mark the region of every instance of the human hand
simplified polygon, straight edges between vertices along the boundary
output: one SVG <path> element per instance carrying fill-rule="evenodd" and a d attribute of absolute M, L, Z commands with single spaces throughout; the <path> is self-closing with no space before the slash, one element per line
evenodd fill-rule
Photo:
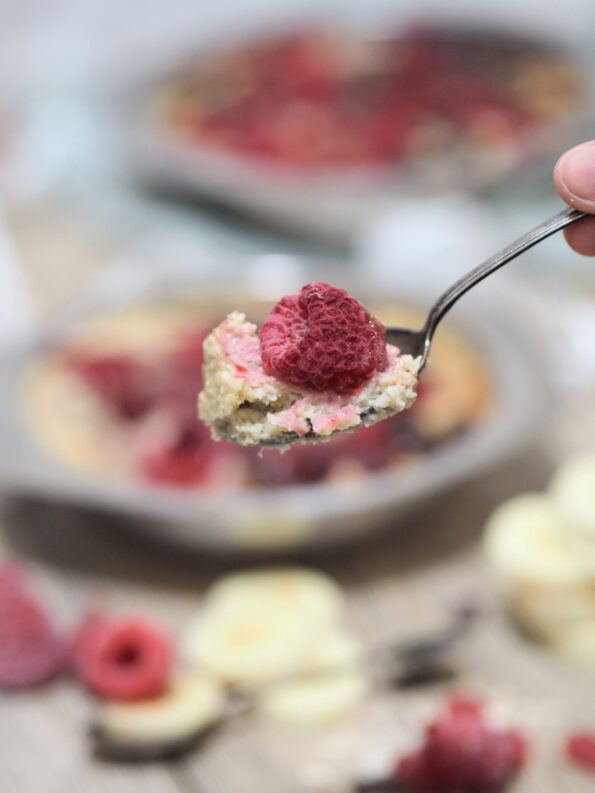
<path fill-rule="evenodd" d="M 585 256 L 595 256 L 595 140 L 580 144 L 569 150 L 559 158 L 554 169 L 554 184 L 562 199 L 573 207 L 594 216 L 580 221 L 564 230 L 565 239 L 573 250 Z"/>

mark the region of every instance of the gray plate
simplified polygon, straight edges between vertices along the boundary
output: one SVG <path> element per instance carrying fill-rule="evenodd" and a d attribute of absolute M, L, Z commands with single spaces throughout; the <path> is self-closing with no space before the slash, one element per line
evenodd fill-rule
<path fill-rule="evenodd" d="M 301 233 L 341 241 L 351 238 L 354 232 L 390 208 L 395 199 L 404 196 L 425 196 L 444 191 L 485 191 L 545 163 L 549 169 L 560 152 L 586 134 L 595 104 L 595 89 L 591 55 L 568 47 L 554 35 L 541 39 L 503 24 L 498 30 L 512 40 L 564 54 L 567 62 L 575 67 L 582 83 L 583 100 L 580 108 L 536 131 L 514 152 L 508 147 L 486 151 L 459 150 L 443 155 L 420 157 L 404 166 L 391 165 L 320 169 L 309 171 L 262 163 L 247 157 L 222 150 L 200 141 L 185 142 L 178 139 L 156 121 L 149 107 L 151 98 L 168 77 L 184 70 L 184 61 L 150 76 L 144 76 L 120 98 L 116 114 L 123 120 L 123 137 L 127 160 L 132 170 L 154 186 L 212 199 L 264 220 Z M 199 49 L 198 55 L 207 54 L 225 46 L 225 42 Z M 407 23 L 408 17 L 396 13 L 394 26 Z M 357 31 L 359 26 L 347 17 L 341 24 Z M 468 27 L 482 31 L 481 23 L 475 25 L 470 21 Z M 270 21 L 262 26 L 265 34 L 270 33 Z M 251 30 L 251 38 L 258 39 L 258 30 Z M 379 29 L 381 36 L 385 29 L 383 21 Z"/>
<path fill-rule="evenodd" d="M 390 521 L 396 525 L 406 512 L 450 486 L 482 471 L 516 452 L 534 434 L 553 405 L 553 392 L 537 354 L 545 345 L 537 344 L 529 330 L 514 322 L 521 312 L 511 312 L 511 301 L 494 299 L 495 289 L 489 306 L 475 313 L 457 307 L 455 327 L 479 349 L 493 378 L 495 393 L 493 409 L 467 433 L 445 444 L 416 464 L 396 470 L 369 474 L 349 489 L 336 484 L 320 484 L 222 494 L 191 494 L 76 472 L 45 453 L 25 426 L 18 407 L 18 381 L 27 364 L 83 317 L 155 295 L 182 295 L 189 284 L 146 273 L 133 276 L 124 289 L 107 284 L 44 331 L 13 352 L 0 366 L 0 484 L 7 493 L 34 495 L 133 517 L 143 531 L 189 546 L 219 550 L 284 550 L 344 543 Z M 428 305 L 420 295 L 401 295 L 400 301 Z M 209 289 L 221 298 L 221 288 L 211 284 L 200 287 L 208 300 Z M 366 292 L 355 285 L 353 291 L 361 297 Z"/>

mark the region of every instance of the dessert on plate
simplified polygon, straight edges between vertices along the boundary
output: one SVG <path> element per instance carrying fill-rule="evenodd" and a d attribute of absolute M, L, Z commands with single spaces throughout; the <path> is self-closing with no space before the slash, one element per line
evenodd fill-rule
<path fill-rule="evenodd" d="M 37 350 L 20 370 L 15 397 L 26 432 L 51 465 L 57 462 L 85 477 L 110 479 L 185 492 L 209 493 L 321 483 L 352 483 L 373 472 L 398 469 L 432 457 L 434 452 L 472 432 L 490 410 L 493 388 L 483 360 L 469 344 L 446 326 L 433 344 L 432 363 L 417 388 L 417 398 L 410 409 L 352 433 L 337 433 L 328 444 L 293 444 L 287 453 L 212 440 L 207 426 L 197 418 L 196 400 L 203 385 L 203 341 L 234 305 L 241 305 L 259 322 L 265 318 L 269 307 L 239 291 L 221 296 L 191 293 L 153 296 L 78 319 L 55 340 Z M 374 299 L 372 312 L 385 324 L 418 325 L 421 317 L 409 307 Z"/>
<path fill-rule="evenodd" d="M 505 162 L 509 171 L 529 156 L 539 134 L 576 110 L 581 98 L 580 76 L 565 55 L 546 43 L 495 31 L 418 26 L 395 33 L 384 28 L 379 36 L 345 30 L 314 29 L 282 34 L 195 59 L 166 80 L 151 101 L 152 120 L 170 137 L 189 147 L 207 147 L 254 161 L 304 171 L 411 164 L 429 156 L 447 158 L 465 155 L 484 168 L 493 160 Z"/>
<path fill-rule="evenodd" d="M 373 424 L 411 406 L 415 400 L 419 359 L 400 354 L 397 348 L 385 342 L 385 329 L 358 301 L 343 290 L 323 283 L 305 285 L 298 294 L 285 296 L 273 309 L 259 330 L 239 312 L 233 312 L 209 334 L 204 343 L 204 387 L 199 398 L 199 416 L 210 428 L 214 440 L 226 438 L 242 445 L 283 445 L 295 440 L 308 441 L 325 439 L 334 434 Z"/>

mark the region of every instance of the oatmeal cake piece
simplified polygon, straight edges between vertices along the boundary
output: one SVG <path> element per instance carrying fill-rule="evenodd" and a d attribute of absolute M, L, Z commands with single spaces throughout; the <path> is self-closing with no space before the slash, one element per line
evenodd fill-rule
<path fill-rule="evenodd" d="M 226 438 L 243 445 L 280 445 L 297 440 L 323 440 L 336 432 L 353 430 L 359 426 L 372 424 L 410 406 L 415 401 L 419 359 L 400 354 L 397 348 L 385 342 L 385 329 L 358 302 L 343 290 L 324 284 L 308 284 L 296 295 L 286 296 L 276 305 L 259 330 L 239 312 L 233 312 L 207 336 L 204 345 L 204 387 L 199 397 L 199 416 L 210 428 L 214 439 Z"/>

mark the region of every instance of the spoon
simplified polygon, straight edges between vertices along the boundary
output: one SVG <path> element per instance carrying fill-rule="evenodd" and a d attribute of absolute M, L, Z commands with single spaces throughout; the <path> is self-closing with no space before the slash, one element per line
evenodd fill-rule
<path fill-rule="evenodd" d="M 398 347 L 402 354 L 409 354 L 415 357 L 421 356 L 421 362 L 418 373 L 422 372 L 428 361 L 432 340 L 437 327 L 444 316 L 463 295 L 478 283 L 510 261 L 556 232 L 585 217 L 587 214 L 572 208 L 566 208 L 526 233 L 459 279 L 439 297 L 430 310 L 424 325 L 420 330 L 398 327 L 386 327 L 386 341 Z"/>
<path fill-rule="evenodd" d="M 409 354 L 415 358 L 420 358 L 419 375 L 428 363 L 432 340 L 437 327 L 444 316 L 460 298 L 475 285 L 507 263 L 552 234 L 585 217 L 587 214 L 573 208 L 566 208 L 529 231 L 462 277 L 440 296 L 431 308 L 424 325 L 420 330 L 390 326 L 386 328 L 386 342 L 398 347 L 401 354 Z M 283 448 L 298 440 L 302 443 L 319 442 L 321 437 L 312 431 L 302 435 L 292 431 L 288 431 L 280 435 L 260 441 L 260 446 Z M 365 410 L 359 414 L 363 420 L 374 410 Z M 236 440 L 233 436 L 228 436 L 228 440 Z"/>

